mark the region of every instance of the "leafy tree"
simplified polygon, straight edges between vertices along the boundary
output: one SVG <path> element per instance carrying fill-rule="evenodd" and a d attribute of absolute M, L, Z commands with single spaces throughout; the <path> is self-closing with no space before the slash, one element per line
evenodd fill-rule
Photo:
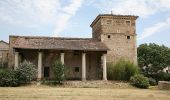
<path fill-rule="evenodd" d="M 149 43 L 151 44 L 143 44 L 138 47 L 138 63 L 140 67 L 141 68 L 143 73 L 148 76 L 152 76 L 159 73 L 163 71 L 163 69 L 170 65 L 170 49 L 167 47 L 163 45 L 161 46 L 158 45 L 153 43 Z"/>
<path fill-rule="evenodd" d="M 56 60 L 53 65 L 52 67 L 54 75 L 54 79 L 56 83 L 61 84 L 61 83 L 64 79 L 64 73 L 65 71 L 64 66 L 60 61 Z"/>

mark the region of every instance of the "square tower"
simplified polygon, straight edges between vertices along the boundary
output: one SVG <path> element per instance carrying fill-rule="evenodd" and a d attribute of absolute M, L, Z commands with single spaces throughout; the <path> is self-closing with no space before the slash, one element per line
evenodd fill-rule
<path fill-rule="evenodd" d="M 107 61 L 115 63 L 117 61 L 121 58 L 132 61 L 132 62 L 137 63 L 137 54 L 136 37 L 136 20 L 138 17 L 139 16 L 123 15 L 122 15 L 104 14 L 100 14 L 102 15 L 98 15 L 95 20 L 94 20 L 90 26 L 92 27 L 92 38 L 95 40 L 100 41 L 104 43 L 108 46 L 110 50 L 108 52 L 107 57 Z"/>

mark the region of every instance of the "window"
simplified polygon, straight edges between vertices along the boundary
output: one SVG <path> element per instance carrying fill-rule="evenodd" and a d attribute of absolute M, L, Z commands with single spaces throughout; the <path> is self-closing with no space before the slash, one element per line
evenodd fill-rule
<path fill-rule="evenodd" d="M 168 69 L 167 71 L 166 69 L 166 73 L 169 73 Z"/>
<path fill-rule="evenodd" d="M 110 37 L 112 36 L 108 35 L 108 39 L 112 38 Z"/>
<path fill-rule="evenodd" d="M 79 67 L 75 67 L 75 72 L 79 72 Z"/>
<path fill-rule="evenodd" d="M 126 25 L 129 26 L 131 26 L 131 21 L 126 21 Z"/>
<path fill-rule="evenodd" d="M 128 36 L 127 35 L 127 39 L 130 39 L 132 37 Z"/>

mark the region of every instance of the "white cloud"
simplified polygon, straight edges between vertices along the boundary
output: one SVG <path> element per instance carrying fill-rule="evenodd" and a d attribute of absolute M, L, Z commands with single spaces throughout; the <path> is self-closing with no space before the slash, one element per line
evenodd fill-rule
<path fill-rule="evenodd" d="M 69 3 L 64 5 L 61 5 L 61 1 L 57 0 L 0 0 L 0 22 L 4 22 L 12 25 L 20 27 L 35 28 L 40 27 L 43 25 L 49 25 L 47 24 L 55 25 L 54 34 L 52 35 L 56 36 L 64 30 L 69 22 L 70 19 L 74 16 L 77 11 L 81 6 L 83 2 L 83 0 L 69 0 Z"/>
<path fill-rule="evenodd" d="M 62 12 L 58 15 L 56 23 L 56 25 L 53 36 L 58 36 L 60 32 L 61 33 L 65 28 L 66 26 L 67 28 L 67 23 L 68 25 L 69 21 L 75 14 L 81 6 L 83 4 L 83 0 L 71 0 L 71 2 L 67 5 L 65 5 L 67 6 L 63 8 Z"/>
<path fill-rule="evenodd" d="M 5 21 L 7 23 L 16 25 L 20 26 L 31 27 L 39 26 L 39 25 L 47 23 L 52 22 L 52 21 L 55 17 L 56 13 L 60 8 L 60 2 L 59 4 L 58 0 L 3 0 L 1 1 L 0 2 L 0 21 Z"/>
<path fill-rule="evenodd" d="M 102 10 L 102 11 L 107 13 L 111 11 L 115 14 L 126 14 L 137 15 L 141 17 L 142 18 L 146 18 L 151 16 L 152 15 L 158 13 L 156 12 L 165 11 L 170 11 L 170 0 L 114 0 L 110 1 L 108 0 L 107 2 L 102 0 L 97 0 L 95 1 L 96 3 L 92 5 L 94 5 L 98 8 Z"/>
<path fill-rule="evenodd" d="M 166 21 L 157 23 L 154 25 L 145 29 L 144 30 L 142 34 L 140 34 L 142 35 L 137 38 L 140 40 L 141 40 L 151 36 L 157 33 L 167 29 L 170 28 L 170 18 L 166 19 Z"/>

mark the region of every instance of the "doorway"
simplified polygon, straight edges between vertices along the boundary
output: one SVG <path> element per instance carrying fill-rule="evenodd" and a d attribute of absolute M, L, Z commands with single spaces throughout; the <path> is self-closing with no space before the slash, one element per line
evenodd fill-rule
<path fill-rule="evenodd" d="M 50 68 L 48 67 L 44 67 L 44 78 L 49 78 L 50 74 Z"/>

